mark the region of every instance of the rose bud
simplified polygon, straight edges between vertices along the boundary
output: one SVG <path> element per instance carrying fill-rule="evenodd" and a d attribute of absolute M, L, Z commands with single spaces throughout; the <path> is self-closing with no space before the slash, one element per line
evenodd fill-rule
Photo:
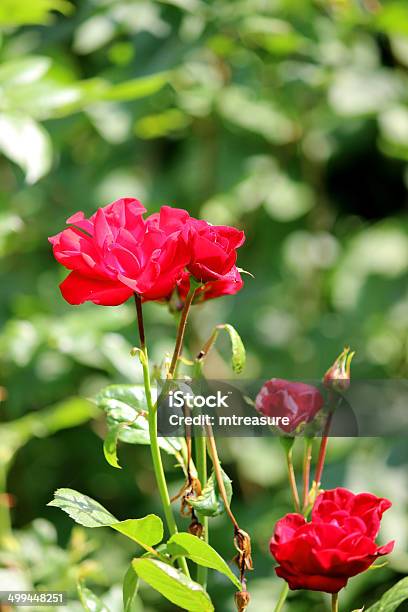
<path fill-rule="evenodd" d="M 347 390 L 350 384 L 350 371 L 351 361 L 355 353 L 356 352 L 351 352 L 349 347 L 345 347 L 341 354 L 337 358 L 332 366 L 327 371 L 323 378 L 323 382 L 326 387 L 339 391 L 343 391 Z"/>
<path fill-rule="evenodd" d="M 367 570 L 378 557 L 389 553 L 393 550 L 394 542 L 390 542 L 384 546 L 379 546 L 374 542 L 379 530 L 382 514 L 392 505 L 389 500 L 366 493 L 356 495 L 344 488 L 338 488 L 322 493 L 317 497 L 310 522 L 306 521 L 305 517 L 299 514 L 288 514 L 276 523 L 273 537 L 270 541 L 270 551 L 279 565 L 275 570 L 278 576 L 284 579 L 292 590 L 305 589 L 335 593 L 346 586 L 349 578 Z"/>
<path fill-rule="evenodd" d="M 235 593 L 235 604 L 238 612 L 245 612 L 247 609 L 251 600 L 249 592 L 245 590 L 246 591 L 239 591 Z"/>
<path fill-rule="evenodd" d="M 282 379 L 275 378 L 265 382 L 256 398 L 255 405 L 256 410 L 265 416 L 288 417 L 290 423 L 287 425 L 280 423 L 279 427 L 287 433 L 293 433 L 300 425 L 310 423 L 323 406 L 324 400 L 320 392 L 316 387 L 300 382 L 292 382 Z"/>

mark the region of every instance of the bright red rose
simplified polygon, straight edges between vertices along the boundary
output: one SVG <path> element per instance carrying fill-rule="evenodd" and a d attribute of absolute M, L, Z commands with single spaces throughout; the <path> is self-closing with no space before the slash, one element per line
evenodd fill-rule
<path fill-rule="evenodd" d="M 71 304 L 78 304 L 88 301 L 103 305 L 117 305 L 123 303 L 136 291 L 145 300 L 166 299 L 174 289 L 182 271 L 190 259 L 185 241 L 179 239 L 179 231 L 174 231 L 168 222 L 161 223 L 161 214 L 155 222 L 146 222 L 143 218 L 144 208 L 137 200 L 130 198 L 123 198 L 99 210 L 87 220 L 81 211 L 69 218 L 67 222 L 73 226 L 50 238 L 53 248 L 54 255 L 59 262 L 72 271 L 60 286 L 63 297 Z M 168 210 L 174 210 L 174 220 L 179 214 L 177 210 L 164 207 L 163 218 L 168 217 Z"/>
<path fill-rule="evenodd" d="M 303 423 L 309 423 L 323 406 L 324 400 L 320 392 L 316 387 L 300 382 L 292 382 L 282 379 L 273 378 L 265 383 L 262 387 L 256 398 L 255 407 L 257 411 L 266 416 L 277 416 L 289 418 L 289 425 L 280 425 L 281 429 L 288 433 L 293 432 L 297 427 Z"/>
<path fill-rule="evenodd" d="M 205 221 L 197 220 L 190 217 L 189 226 L 190 233 L 189 242 L 191 253 L 191 258 L 188 267 L 189 272 L 194 276 L 197 281 L 205 283 L 209 281 L 226 280 L 226 277 L 231 271 L 235 265 L 237 257 L 236 249 L 242 245 L 245 239 L 245 233 L 229 226 L 215 226 L 211 225 Z"/>
<path fill-rule="evenodd" d="M 278 576 L 286 580 L 292 590 L 305 589 L 335 593 L 345 587 L 349 578 L 368 569 L 378 556 L 386 555 L 392 551 L 395 542 L 390 542 L 384 546 L 379 547 L 375 542 L 383 512 L 392 505 L 389 500 L 366 493 L 356 495 L 346 489 L 338 488 L 318 495 L 312 514 L 312 520 L 308 523 L 301 514 L 288 514 L 276 523 L 273 537 L 270 541 L 270 551 L 279 565 L 275 570 Z"/>

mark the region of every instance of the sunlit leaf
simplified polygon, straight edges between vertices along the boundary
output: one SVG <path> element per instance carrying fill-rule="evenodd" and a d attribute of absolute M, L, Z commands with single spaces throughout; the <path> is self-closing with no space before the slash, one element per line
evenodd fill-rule
<path fill-rule="evenodd" d="M 153 546 L 161 542 L 163 535 L 163 525 L 161 519 L 155 515 L 151 514 L 139 519 L 129 519 L 110 525 L 114 529 L 143 546 Z"/>
<path fill-rule="evenodd" d="M 132 565 L 130 565 L 124 577 L 122 590 L 123 594 L 123 602 L 124 612 L 132 612 L 133 605 L 137 594 L 138 589 L 139 581 L 138 577 L 134 570 Z"/>
<path fill-rule="evenodd" d="M 160 561 L 144 558 L 139 559 L 133 559 L 132 564 L 134 570 L 139 577 L 173 603 L 185 610 L 192 612 L 212 612 L 214 608 L 208 595 L 202 586 L 189 579 L 179 570 Z"/>
<path fill-rule="evenodd" d="M 404 601 L 408 600 L 408 576 L 398 582 L 382 596 L 380 600 L 368 608 L 365 612 L 394 612 Z"/>
<path fill-rule="evenodd" d="M 52 161 L 52 151 L 51 142 L 48 134 L 45 129 L 29 117 L 18 113 L 4 113 L 0 115 L 0 150 L 11 160 L 19 165 L 24 172 L 28 183 L 32 184 L 36 182 L 49 171 Z"/>
<path fill-rule="evenodd" d="M 119 522 L 114 516 L 100 504 L 91 498 L 72 489 L 66 488 L 59 488 L 54 494 L 54 499 L 46 505 L 59 507 L 71 517 L 74 521 L 83 526 L 92 528 L 104 526 L 110 526 Z"/>
<path fill-rule="evenodd" d="M 238 374 L 242 373 L 245 366 L 246 359 L 246 355 L 245 348 L 240 336 L 236 330 L 231 324 L 226 324 L 219 327 L 223 329 L 229 334 L 231 342 L 232 354 L 232 358 L 231 362 L 233 371 Z"/>
<path fill-rule="evenodd" d="M 150 445 L 150 439 L 147 419 L 145 414 L 147 407 L 144 388 L 143 385 L 110 385 L 105 388 L 96 396 L 95 400 L 98 406 L 106 412 L 108 425 L 110 429 L 117 427 L 117 439 L 130 444 L 135 444 Z M 182 440 L 177 438 L 169 438 L 159 437 L 159 444 L 162 449 L 169 454 L 176 455 L 182 451 Z"/>
<path fill-rule="evenodd" d="M 52 18 L 52 11 L 57 11 L 64 14 L 70 13 L 73 8 L 72 4 L 66 0 L 2 0 L 0 4 L 0 26 L 13 26 L 29 24 L 44 24 L 50 22 Z"/>
<path fill-rule="evenodd" d="M 189 533 L 179 533 L 172 536 L 167 543 L 167 550 L 171 555 L 180 556 L 185 556 L 192 560 L 196 564 L 216 570 L 228 577 L 238 590 L 241 590 L 242 586 L 239 580 L 233 573 L 230 568 L 221 556 L 207 543 L 201 539 Z"/>
<path fill-rule="evenodd" d="M 39 79 L 49 70 L 51 63 L 50 58 L 43 56 L 30 56 L 28 57 L 20 58 L 4 62 L 0 67 L 0 82 L 2 86 L 9 87 L 29 84 Z"/>
<path fill-rule="evenodd" d="M 83 607 L 86 612 L 110 612 L 109 608 L 103 603 L 101 599 L 80 581 L 77 586 L 80 601 Z"/>
<path fill-rule="evenodd" d="M 109 430 L 105 438 L 103 448 L 105 457 L 108 463 L 113 467 L 121 469 L 121 467 L 119 464 L 117 454 L 117 445 L 119 433 L 123 426 L 122 424 L 118 424 Z"/>
<path fill-rule="evenodd" d="M 113 21 L 106 16 L 101 14 L 97 14 L 82 22 L 75 32 L 75 34 L 73 46 L 76 52 L 82 54 L 87 54 L 92 52 L 107 44 L 112 38 L 115 32 L 115 25 Z"/>
<path fill-rule="evenodd" d="M 247 88 L 239 86 L 230 86 L 222 91 L 218 101 L 218 107 L 221 114 L 227 121 L 235 124 L 240 127 L 258 134 L 270 141 L 274 143 L 281 144 L 291 142 L 297 139 L 298 135 L 298 130 L 296 126 L 285 114 L 282 110 L 277 108 L 275 103 L 269 100 L 257 99 L 253 91 Z"/>
<path fill-rule="evenodd" d="M 150 547 L 161 541 L 163 536 L 163 527 L 161 519 L 155 515 L 149 515 L 140 519 L 128 519 L 123 521 L 119 521 L 107 510 L 100 504 L 91 498 L 72 489 L 66 488 L 62 488 L 55 491 L 54 498 L 47 506 L 58 507 L 68 514 L 75 522 L 86 527 L 94 528 L 107 526 L 112 528 L 136 542 L 143 547 Z"/>

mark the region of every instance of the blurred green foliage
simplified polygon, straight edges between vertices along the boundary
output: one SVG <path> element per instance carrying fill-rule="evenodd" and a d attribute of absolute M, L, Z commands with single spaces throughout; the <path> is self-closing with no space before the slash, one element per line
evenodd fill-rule
<path fill-rule="evenodd" d="M 213 222 L 234 224 L 244 228 L 248 238 L 238 264 L 251 272 L 240 295 L 195 307 L 189 341 L 193 352 L 216 324 L 230 322 L 238 329 L 247 347 L 246 377 L 319 378 L 347 342 L 357 351 L 352 374 L 357 377 L 404 377 L 407 373 L 408 295 L 407 291 L 408 81 L 408 6 L 405 0 L 160 0 L 2 0 L 0 7 L 1 44 L 0 91 L 0 246 L 2 281 L 0 288 L 0 383 L 1 399 L 0 462 L 24 422 L 24 445 L 14 457 L 5 490 L 12 494 L 16 539 L 11 550 L 1 552 L 0 583 L 66 588 L 74 598 L 78 575 L 103 595 L 112 612 L 121 609 L 119 585 L 133 552 L 112 533 L 85 533 L 46 505 L 57 486 L 72 486 L 103 502 L 118 518 L 137 517 L 159 509 L 147 448 L 125 446 L 120 448 L 122 471 L 112 469 L 102 457 L 103 416 L 83 425 L 79 413 L 71 419 L 72 402 L 60 424 L 49 424 L 51 406 L 62 405 L 66 397 L 89 397 L 111 382 L 141 382 L 140 365 L 129 354 L 137 336 L 132 305 L 106 309 L 92 305 L 70 307 L 61 299 L 57 286 L 65 274 L 52 258 L 46 237 L 61 230 L 67 217 L 79 209 L 87 214 L 121 196 L 136 196 L 152 211 L 164 203 L 182 207 Z M 384 539 L 398 539 L 388 567 L 353 579 L 343 598 L 344 610 L 367 605 L 408 570 L 407 544 L 408 458 L 405 440 L 332 440 L 324 486 L 342 485 L 389 496 L 395 504 L 384 521 Z M 272 439 L 224 440 L 222 446 L 223 464 L 234 483 L 234 507 L 242 525 L 253 534 L 255 571 L 249 583 L 254 611 L 270 611 L 280 588 L 266 547 L 275 520 L 290 509 L 280 448 Z M 175 324 L 164 307 L 152 304 L 145 307 L 151 355 L 157 362 L 172 345 Z M 213 577 L 209 588 L 218 611 L 233 611 L 233 601 L 222 577 Z M 325 609 L 321 594 L 294 593 L 289 599 L 291 612 Z M 233 553 L 222 516 L 214 521 L 213 542 L 228 560 Z M 229 377 L 227 337 L 224 348 L 211 356 L 206 373 Z M 143 587 L 139 610 L 171 610 L 158 595 Z M 173 470 L 170 487 L 177 493 L 183 477 Z M 80 413 L 88 405 L 82 400 L 71 400 Z"/>

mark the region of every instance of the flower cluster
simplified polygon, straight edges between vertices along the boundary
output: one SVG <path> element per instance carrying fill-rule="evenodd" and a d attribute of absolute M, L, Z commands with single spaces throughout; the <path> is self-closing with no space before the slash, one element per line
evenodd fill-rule
<path fill-rule="evenodd" d="M 55 258 L 71 272 L 60 286 L 63 297 L 71 304 L 79 304 L 88 301 L 103 305 L 117 305 L 123 303 L 135 292 L 145 301 L 154 300 L 168 300 L 176 289 L 181 299 L 185 299 L 190 287 L 190 279 L 194 278 L 200 285 L 195 299 L 202 300 L 235 293 L 241 289 L 243 282 L 236 264 L 237 248 L 243 244 L 245 237 L 243 232 L 229 226 L 213 226 L 206 222 L 193 218 L 185 210 L 164 206 L 156 213 L 144 218 L 146 210 L 138 200 L 131 198 L 122 198 L 100 209 L 88 219 L 80 211 L 66 220 L 70 227 L 50 238 Z"/>
<path fill-rule="evenodd" d="M 379 498 L 369 493 L 354 494 L 343 487 L 321 493 L 317 498 L 312 513 L 311 521 L 307 522 L 304 516 L 298 513 L 288 514 L 278 521 L 270 545 L 270 550 L 279 565 L 276 569 L 276 574 L 286 580 L 291 589 L 308 589 L 332 593 L 336 593 L 346 585 L 349 578 L 367 570 L 377 557 L 390 553 L 395 543 L 390 542 L 384 546 L 378 547 L 375 541 L 379 531 L 381 518 L 384 512 L 391 506 L 391 502 L 384 498 Z"/>

